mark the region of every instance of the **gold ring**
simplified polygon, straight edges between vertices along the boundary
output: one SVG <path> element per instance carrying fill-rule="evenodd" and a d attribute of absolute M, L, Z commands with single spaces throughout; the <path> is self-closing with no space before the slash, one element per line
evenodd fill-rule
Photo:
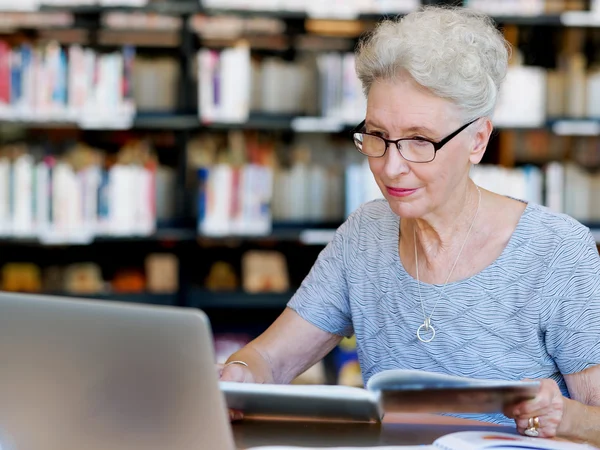
<path fill-rule="evenodd" d="M 528 423 L 528 428 L 525 429 L 524 432 L 527 436 L 534 437 L 538 437 L 539 435 L 539 431 L 540 422 L 539 424 L 539 419 L 536 415 L 536 417 L 529 418 Z"/>

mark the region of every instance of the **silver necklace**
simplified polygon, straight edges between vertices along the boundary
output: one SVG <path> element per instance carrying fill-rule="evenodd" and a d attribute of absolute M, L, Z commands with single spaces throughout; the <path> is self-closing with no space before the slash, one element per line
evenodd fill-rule
<path fill-rule="evenodd" d="M 435 338 L 436 331 L 431 323 L 431 319 L 434 313 L 438 303 L 442 296 L 446 286 L 455 268 L 464 248 L 475 222 L 478 215 L 481 202 L 481 191 L 478 186 L 476 186 L 479 196 L 477 209 L 467 234 L 457 257 L 444 284 L 437 300 L 429 317 L 425 313 L 423 302 L 421 295 L 418 258 L 416 239 L 416 227 L 413 228 L 416 272 L 418 286 L 419 298 L 421 305 L 424 318 L 424 321 L 417 330 L 417 338 L 422 342 L 429 343 Z M 429 333 L 432 336 L 428 337 Z"/>

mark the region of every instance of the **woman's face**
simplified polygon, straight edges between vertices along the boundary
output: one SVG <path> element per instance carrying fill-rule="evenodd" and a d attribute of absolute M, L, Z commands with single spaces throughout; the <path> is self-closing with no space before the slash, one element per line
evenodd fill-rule
<path fill-rule="evenodd" d="M 405 160 L 393 144 L 388 145 L 387 151 L 383 157 L 369 159 L 370 168 L 380 189 L 395 213 L 404 218 L 419 218 L 427 215 L 448 204 L 453 195 L 457 195 L 459 188 L 464 187 L 469 175 L 470 164 L 478 163 L 483 155 L 489 134 L 476 132 L 479 123 L 474 123 L 452 139 L 437 152 L 433 161 L 426 163 L 416 163 Z M 399 80 L 389 81 L 377 81 L 372 85 L 368 96 L 365 132 L 378 134 L 385 138 L 390 139 L 421 137 L 437 142 L 453 132 L 465 124 L 456 106 L 448 100 L 440 98 L 420 87 L 408 76 Z"/>

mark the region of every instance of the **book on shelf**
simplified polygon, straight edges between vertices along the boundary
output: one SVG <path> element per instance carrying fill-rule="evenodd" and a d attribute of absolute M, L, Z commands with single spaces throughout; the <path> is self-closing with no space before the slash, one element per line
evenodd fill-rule
<path fill-rule="evenodd" d="M 273 206 L 273 219 L 281 222 L 312 223 L 341 222 L 344 216 L 344 169 L 323 161 L 312 161 L 298 157 L 293 162 L 289 168 L 277 167 L 274 173 Z M 331 153 L 336 150 L 332 148 L 321 149 Z"/>
<path fill-rule="evenodd" d="M 505 0 L 465 0 L 465 6 L 473 8 L 482 11 L 491 15 L 502 16 L 536 16 L 546 14 L 552 14 L 561 13 L 567 11 L 581 11 L 586 10 L 587 2 L 580 0 L 513 0 L 509 1 Z"/>
<path fill-rule="evenodd" d="M 503 84 L 500 89 L 498 100 L 493 116 L 494 124 L 499 127 L 543 127 L 546 123 L 546 71 L 540 67 L 520 66 L 514 66 L 509 68 Z"/>
<path fill-rule="evenodd" d="M 515 433 L 487 431 L 459 431 L 444 435 L 438 438 L 430 445 L 399 445 L 368 447 L 360 447 L 364 450 L 493 450 L 592 450 L 597 448 L 586 444 L 562 440 L 522 436 Z M 262 446 L 250 448 L 249 450 L 301 450 L 302 447 L 294 446 Z M 328 447 L 327 450 L 353 450 L 357 447 Z M 312 450 L 326 450 L 325 448 L 317 448 L 311 447 Z"/>
<path fill-rule="evenodd" d="M 220 386 L 225 398 L 228 408 L 244 412 L 244 417 L 270 417 L 294 419 L 337 420 L 356 422 L 380 422 L 386 413 L 401 412 L 426 413 L 485 413 L 502 412 L 504 407 L 525 400 L 534 398 L 539 390 L 539 381 L 482 380 L 415 370 L 386 370 L 371 377 L 364 388 L 334 385 L 320 385 L 314 386 L 240 383 L 220 381 Z"/>
<path fill-rule="evenodd" d="M 308 135 L 297 139 L 290 147 L 278 153 L 276 149 L 282 143 L 262 137 L 256 140 L 256 133 L 237 130 L 228 132 L 226 141 L 221 143 L 216 136 L 204 136 L 191 140 L 188 145 L 188 165 L 191 174 L 196 180 L 196 202 L 197 226 L 200 234 L 211 236 L 242 235 L 259 235 L 271 234 L 273 221 L 310 228 L 312 224 L 341 223 L 344 217 L 344 167 L 340 164 L 339 152 L 346 150 L 323 136 Z"/>
<path fill-rule="evenodd" d="M 17 2 L 9 0 L 0 0 L 0 11 L 36 11 L 43 7 L 51 6 L 52 7 L 59 7 L 100 6 L 107 7 L 114 6 L 137 7 L 142 7 L 148 5 L 148 0 L 29 0 Z"/>
<path fill-rule="evenodd" d="M 176 59 L 171 57 L 136 57 L 135 63 L 133 67 L 133 75 L 132 86 L 136 107 L 139 111 L 148 111 L 165 113 L 169 113 L 177 109 L 177 90 L 180 73 L 178 63 Z"/>
<path fill-rule="evenodd" d="M 495 126 L 503 128 L 544 128 L 549 119 L 557 118 L 574 119 L 596 118 L 600 116 L 600 72 L 596 64 L 589 62 L 581 49 L 558 54 L 556 68 L 547 68 L 522 64 L 520 50 L 514 50 L 515 62 L 508 69 L 506 77 L 500 89 L 498 100 L 493 116 Z"/>
<path fill-rule="evenodd" d="M 200 121 L 208 123 L 216 122 L 233 123 L 243 123 L 248 120 L 249 112 L 251 85 L 250 48 L 243 44 L 220 51 L 205 49 L 200 50 L 198 54 L 198 98 Z"/>
<path fill-rule="evenodd" d="M 198 52 L 199 114 L 203 123 L 244 123 L 250 118 L 250 111 L 275 115 L 280 114 L 310 118 L 317 117 L 337 122 L 339 130 L 345 125 L 355 125 L 363 120 L 366 109 L 366 100 L 355 72 L 355 54 L 343 52 L 302 52 L 294 62 L 285 61 L 280 58 L 268 57 L 261 61 L 252 59 L 247 44 L 221 50 L 203 49 Z"/>
<path fill-rule="evenodd" d="M 356 163 L 350 164 L 346 167 L 345 176 L 345 215 L 348 216 L 362 204 L 380 198 L 384 198 L 382 193 L 374 178 L 372 173 L 369 168 L 368 160 L 366 159 L 361 163 Z"/>
<path fill-rule="evenodd" d="M 37 44 L 23 43 L 15 48 L 0 40 L 0 120 L 19 122 L 69 122 L 76 123 L 83 128 L 130 128 L 136 111 L 132 87 L 132 71 L 135 50 L 127 45 L 121 52 L 99 53 L 94 50 L 75 44 L 64 47 L 55 42 Z"/>
<path fill-rule="evenodd" d="M 584 167 L 572 162 L 563 163 L 555 161 L 551 161 L 541 167 L 528 164 L 514 169 L 491 165 L 482 165 L 474 166 L 471 170 L 471 177 L 476 184 L 495 193 L 543 205 L 558 213 L 565 213 L 583 223 L 596 223 L 600 221 L 600 196 L 594 194 L 600 191 L 600 174 L 587 171 Z"/>
<path fill-rule="evenodd" d="M 39 0 L 27 0 L 16 2 L 9 0 L 0 0 L 0 11 L 9 11 L 30 12 L 37 11 L 41 4 Z"/>
<path fill-rule="evenodd" d="M 280 11 L 303 12 L 311 16 L 333 18 L 352 18 L 359 14 L 380 13 L 405 13 L 417 9 L 421 4 L 421 0 L 337 0 L 326 2 L 318 0 L 204 0 L 203 5 L 207 8 L 226 10 Z"/>
<path fill-rule="evenodd" d="M 271 212 L 272 184 L 272 168 L 255 164 L 248 164 L 241 167 L 236 167 L 226 164 L 217 164 L 211 167 L 201 167 L 197 173 L 199 183 L 197 200 L 198 206 L 197 226 L 199 234 L 207 236 L 252 235 L 269 235 L 272 227 Z"/>
<path fill-rule="evenodd" d="M 164 204 L 171 204 L 174 180 L 173 170 L 153 163 L 118 163 L 106 168 L 97 160 L 100 156 L 83 148 L 77 148 L 70 154 L 61 159 L 50 157 L 39 157 L 31 147 L 31 154 L 20 148 L 18 155 L 11 155 L 11 148 L 0 148 L 0 237 L 37 238 L 46 243 L 89 243 L 95 236 L 150 236 L 156 229 L 157 216 L 169 220 L 173 211 Z"/>

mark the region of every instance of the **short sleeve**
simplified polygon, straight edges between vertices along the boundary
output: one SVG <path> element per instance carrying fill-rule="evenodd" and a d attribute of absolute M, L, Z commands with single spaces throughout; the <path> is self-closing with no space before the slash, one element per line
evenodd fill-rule
<path fill-rule="evenodd" d="M 550 260 L 544 286 L 543 301 L 544 314 L 547 318 L 545 338 L 547 351 L 553 358 L 562 374 L 569 374 L 579 372 L 593 366 L 600 364 L 600 259 L 595 241 L 588 229 L 580 225 L 571 235 L 565 238 Z"/>
<path fill-rule="evenodd" d="M 350 308 L 347 278 L 348 263 L 358 238 L 358 232 L 360 221 L 361 208 L 359 208 L 337 229 L 332 240 L 319 255 L 315 263 L 297 291 L 288 303 L 288 307 L 292 309 L 309 322 L 323 330 L 333 334 L 349 337 L 354 333 Z"/>

